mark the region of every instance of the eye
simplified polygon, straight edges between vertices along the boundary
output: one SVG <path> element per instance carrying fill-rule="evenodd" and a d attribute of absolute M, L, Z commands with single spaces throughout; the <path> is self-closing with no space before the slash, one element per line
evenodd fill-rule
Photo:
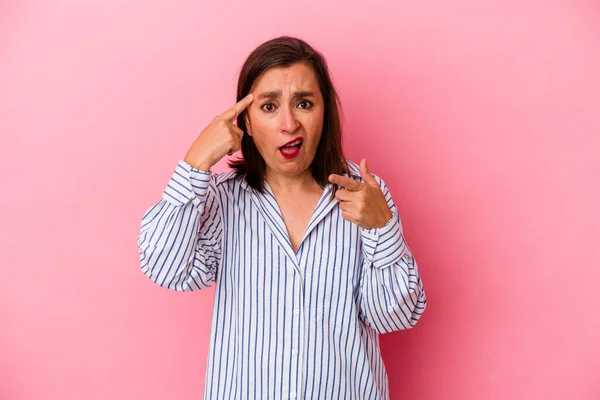
<path fill-rule="evenodd" d="M 270 112 L 274 111 L 275 107 L 276 106 L 272 103 L 266 103 L 262 105 L 261 108 L 263 111 Z"/>
<path fill-rule="evenodd" d="M 313 105 L 310 101 L 304 100 L 298 104 L 301 109 L 308 109 L 312 108 L 312 104 Z"/>

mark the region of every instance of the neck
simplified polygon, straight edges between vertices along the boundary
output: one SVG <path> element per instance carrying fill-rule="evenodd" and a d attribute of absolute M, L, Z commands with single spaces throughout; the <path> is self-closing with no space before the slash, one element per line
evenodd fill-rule
<path fill-rule="evenodd" d="M 306 170 L 302 174 L 294 176 L 284 176 L 267 169 L 265 176 L 265 178 L 270 187 L 276 192 L 298 193 L 308 191 L 313 191 L 320 187 L 319 186 L 312 176 L 310 170 Z"/>

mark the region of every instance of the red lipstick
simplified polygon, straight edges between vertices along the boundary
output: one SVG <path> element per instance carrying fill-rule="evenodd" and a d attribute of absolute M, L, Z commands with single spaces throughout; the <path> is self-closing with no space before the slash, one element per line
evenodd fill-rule
<path fill-rule="evenodd" d="M 303 137 L 298 137 L 288 142 L 279 148 L 281 154 L 284 158 L 289 159 L 294 158 L 298 156 L 303 143 Z"/>

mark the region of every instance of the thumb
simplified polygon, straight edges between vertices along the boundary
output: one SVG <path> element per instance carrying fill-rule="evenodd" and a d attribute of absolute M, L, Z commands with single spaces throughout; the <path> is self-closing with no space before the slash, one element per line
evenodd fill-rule
<path fill-rule="evenodd" d="M 367 165 L 367 161 L 366 159 L 362 159 L 360 163 L 360 169 L 361 177 L 365 183 L 372 185 L 375 184 L 373 185 L 379 186 L 379 185 L 369 170 Z"/>

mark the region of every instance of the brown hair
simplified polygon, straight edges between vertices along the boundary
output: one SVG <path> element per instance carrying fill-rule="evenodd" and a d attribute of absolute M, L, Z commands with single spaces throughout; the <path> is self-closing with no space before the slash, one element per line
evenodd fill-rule
<path fill-rule="evenodd" d="M 348 173 L 349 169 L 342 150 L 342 136 L 340 119 L 339 98 L 331 80 L 326 62 L 323 56 L 304 41 L 293 37 L 283 36 L 268 41 L 256 48 L 248 57 L 243 65 L 239 76 L 237 90 L 237 102 L 249 94 L 253 86 L 267 70 L 276 67 L 288 67 L 294 64 L 303 63 L 311 67 L 316 75 L 324 102 L 324 111 L 323 132 L 313 160 L 310 167 L 314 179 L 322 187 L 328 184 L 328 175 L 333 174 L 339 174 Z M 264 161 L 250 135 L 245 134 L 242 139 L 241 148 L 243 158 L 231 161 L 229 165 L 236 171 L 238 176 L 244 175 L 249 185 L 258 191 L 263 192 L 266 166 Z M 245 111 L 237 117 L 237 126 L 246 133 Z"/>

